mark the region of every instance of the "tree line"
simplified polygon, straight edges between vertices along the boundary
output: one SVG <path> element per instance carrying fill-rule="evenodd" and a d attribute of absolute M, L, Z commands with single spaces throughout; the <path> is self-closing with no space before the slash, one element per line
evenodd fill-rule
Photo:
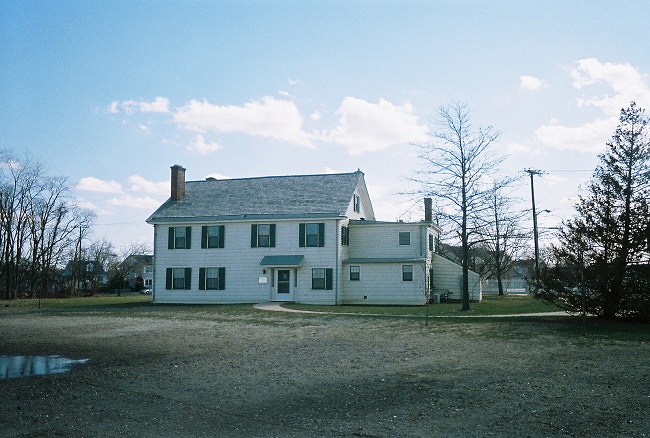
<path fill-rule="evenodd" d="M 9 150 L 1 150 L 0 156 L 0 296 L 4 299 L 13 299 L 21 295 L 32 297 L 46 295 L 59 285 L 54 284 L 62 267 L 69 261 L 96 260 L 109 270 L 109 274 L 114 283 L 123 282 L 127 274 L 125 265 L 110 243 L 103 241 L 87 243 L 95 217 L 94 212 L 78 207 L 71 198 L 71 188 L 65 177 L 47 175 L 45 166 L 26 155 L 20 156 Z M 71 283 L 79 282 L 83 273 L 73 269 Z M 125 254 L 144 253 L 145 248 L 132 246 Z"/>
<path fill-rule="evenodd" d="M 650 320 L 650 120 L 643 109 L 631 102 L 630 106 L 621 110 L 618 126 L 599 159 L 599 164 L 575 206 L 575 216 L 564 220 L 556 236 L 556 242 L 548 248 L 545 256 L 529 280 L 530 288 L 536 297 L 570 311 L 580 311 L 610 319 L 623 317 Z M 499 166 L 505 158 L 495 155 L 492 147 L 499 137 L 499 132 L 492 127 L 473 128 L 467 104 L 454 103 L 440 108 L 434 119 L 437 127 L 431 141 L 420 145 L 422 167 L 412 179 L 421 186 L 417 192 L 436 199 L 436 216 L 443 225 L 463 267 L 463 289 L 462 310 L 469 310 L 468 271 L 472 267 L 484 276 L 494 276 L 498 282 L 499 294 L 503 294 L 502 277 L 512 266 L 517 257 L 528 250 L 531 233 L 522 226 L 522 219 L 531 212 L 516 208 L 510 191 L 518 182 L 517 176 L 499 176 Z M 477 253 L 482 254 L 480 263 L 471 263 Z"/>

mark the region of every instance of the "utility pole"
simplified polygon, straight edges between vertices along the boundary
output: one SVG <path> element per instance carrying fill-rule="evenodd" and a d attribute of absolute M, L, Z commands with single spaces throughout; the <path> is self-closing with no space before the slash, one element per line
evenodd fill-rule
<path fill-rule="evenodd" d="M 535 200 L 534 187 L 534 175 L 542 175 L 542 171 L 538 170 L 528 169 L 523 170 L 528 173 L 530 177 L 531 189 L 532 210 L 533 222 L 534 240 L 535 262 L 534 280 L 535 282 L 535 291 L 537 292 L 539 277 L 539 251 L 538 234 L 537 217 Z"/>

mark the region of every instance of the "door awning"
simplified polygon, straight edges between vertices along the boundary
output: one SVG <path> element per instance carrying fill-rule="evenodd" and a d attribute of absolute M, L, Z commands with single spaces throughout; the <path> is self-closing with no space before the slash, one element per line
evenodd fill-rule
<path fill-rule="evenodd" d="M 260 264 L 262 266 L 293 267 L 298 267 L 302 262 L 304 255 L 274 255 L 272 256 L 265 256 L 262 260 Z"/>

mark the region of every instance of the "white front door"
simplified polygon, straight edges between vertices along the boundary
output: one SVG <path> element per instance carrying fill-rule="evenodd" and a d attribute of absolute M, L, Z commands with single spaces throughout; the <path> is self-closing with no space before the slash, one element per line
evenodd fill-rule
<path fill-rule="evenodd" d="M 292 301 L 293 290 L 292 285 L 293 275 L 294 275 L 291 269 L 277 269 L 275 272 L 275 284 L 273 292 L 273 301 Z"/>

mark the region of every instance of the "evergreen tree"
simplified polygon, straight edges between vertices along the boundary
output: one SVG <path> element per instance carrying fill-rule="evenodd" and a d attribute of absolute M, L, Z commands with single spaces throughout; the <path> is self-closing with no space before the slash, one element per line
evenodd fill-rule
<path fill-rule="evenodd" d="M 650 217 L 650 145 L 649 120 L 644 111 L 632 102 L 628 108 L 621 110 L 619 124 L 606 149 L 584 193 L 576 204 L 577 216 L 565 222 L 559 236 L 560 243 L 554 247 L 554 263 L 542 271 L 542 289 L 538 292 L 538 296 L 570 310 L 579 310 L 584 304 L 587 311 L 608 318 L 648 315 L 650 295 L 650 281 L 641 266 L 648 263 L 648 245 Z"/>

